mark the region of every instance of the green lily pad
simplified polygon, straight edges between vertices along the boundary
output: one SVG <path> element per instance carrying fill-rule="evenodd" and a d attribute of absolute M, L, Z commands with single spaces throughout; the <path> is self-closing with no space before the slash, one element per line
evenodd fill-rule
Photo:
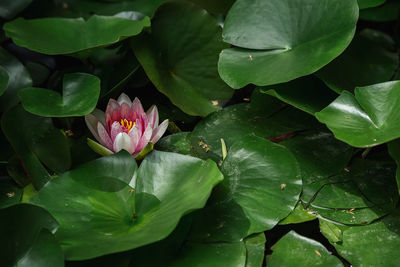
<path fill-rule="evenodd" d="M 19 101 L 17 94 L 20 89 L 27 87 L 32 86 L 32 80 L 29 73 L 23 64 L 19 60 L 9 53 L 4 49 L 0 47 L 0 66 L 7 72 L 8 78 L 8 82 L 5 91 L 0 94 L 0 111 L 3 112 L 17 104 Z M 0 91 L 1 92 L 1 87 Z"/>
<path fill-rule="evenodd" d="M 61 96 L 58 92 L 51 90 L 39 88 L 27 88 L 20 90 L 18 94 L 22 102 L 24 109 L 36 115 L 47 117 L 62 117 L 83 116 L 92 112 L 96 106 L 100 91 L 100 80 L 95 76 L 83 73 L 74 73 L 72 74 L 65 74 L 63 81 L 63 95 Z"/>
<path fill-rule="evenodd" d="M 222 79 L 233 88 L 240 88 L 250 83 L 261 86 L 286 82 L 315 72 L 343 52 L 353 37 L 358 17 L 358 8 L 356 0 L 341 0 L 337 1 L 323 0 L 273 0 L 269 1 L 257 0 L 238 0 L 231 8 L 225 20 L 223 34 L 224 41 L 238 47 L 222 50 L 218 65 L 218 69 Z"/>
<path fill-rule="evenodd" d="M 262 266 L 264 258 L 266 238 L 264 233 L 260 233 L 249 237 L 244 240 L 247 252 L 246 267 L 257 267 Z"/>
<path fill-rule="evenodd" d="M 334 90 L 339 93 L 344 90 L 353 91 L 355 87 L 371 85 L 387 81 L 393 76 L 397 68 L 399 61 L 397 53 L 388 49 L 384 44 L 375 42 L 374 38 L 378 37 L 382 42 L 387 42 L 389 47 L 393 42 L 389 36 L 379 31 L 369 29 L 365 29 L 355 36 L 352 42 L 345 52 L 315 74 Z"/>
<path fill-rule="evenodd" d="M 400 138 L 389 143 L 388 144 L 388 150 L 392 158 L 396 161 L 397 166 L 396 175 L 396 179 L 399 193 L 400 191 Z"/>
<path fill-rule="evenodd" d="M 260 88 L 261 92 L 266 93 L 275 97 L 282 101 L 287 103 L 308 113 L 312 115 L 315 113 L 320 111 L 332 102 L 338 95 L 333 92 L 322 82 L 316 78 L 312 76 L 308 76 L 306 77 L 297 79 L 293 81 L 286 83 L 264 87 Z"/>
<path fill-rule="evenodd" d="M 62 252 L 57 242 L 52 234 L 56 231 L 58 225 L 54 218 L 44 209 L 32 205 L 24 204 L 19 204 L 0 210 L 0 233 L 3 241 L 0 245 L 2 266 L 32 266 L 36 267 L 43 266 L 63 266 L 64 261 Z"/>
<path fill-rule="evenodd" d="M 316 241 L 300 235 L 293 231 L 290 231 L 273 246 L 272 247 L 273 253 L 267 256 L 267 262 L 268 266 L 344 266 L 339 259 L 331 254 L 323 245 Z"/>
<path fill-rule="evenodd" d="M 218 55 L 220 51 L 228 46 L 221 39 L 221 28 L 216 21 L 204 10 L 191 3 L 185 2 L 171 1 L 159 7 L 152 20 L 152 29 L 151 33 L 140 37 L 133 40 L 132 45 L 134 52 L 149 78 L 161 93 L 167 95 L 171 102 L 188 114 L 204 116 L 222 108 L 220 107 L 232 97 L 233 90 L 224 83 L 218 75 L 217 66 Z M 186 25 L 186 27 L 179 26 Z"/>
<path fill-rule="evenodd" d="M 178 154 L 154 151 L 145 158 L 137 173 L 135 160 L 128 152 L 122 152 L 95 160 L 62 175 L 58 178 L 53 180 L 31 199 L 31 203 L 44 207 L 56 218 L 60 225 L 56 235 L 68 260 L 80 260 L 132 249 L 163 239 L 174 229 L 183 214 L 202 207 L 210 194 L 212 187 L 224 178 L 214 163 Z M 134 189 L 127 184 L 136 185 Z"/>
<path fill-rule="evenodd" d="M 11 38 L 15 44 L 40 53 L 53 55 L 62 54 L 69 54 L 79 52 L 84 50 L 113 44 L 125 38 L 139 34 L 144 27 L 150 26 L 150 21 L 148 17 L 138 20 L 134 20 L 112 16 L 102 16 L 94 15 L 86 21 L 81 18 L 44 18 L 29 20 L 19 18 L 13 21 L 4 24 L 3 28 L 7 36 Z"/>
<path fill-rule="evenodd" d="M 70 148 L 65 134 L 53 126 L 53 121 L 49 118 L 38 117 L 27 112 L 19 105 L 8 111 L 3 116 L 1 122 L 1 126 L 4 133 L 10 143 L 16 152 L 19 159 L 23 165 L 24 170 L 27 176 L 31 179 L 34 186 L 38 190 L 51 179 L 50 175 L 41 163 L 42 162 L 50 169 L 56 172 L 63 172 L 69 169 L 71 163 Z"/>
<path fill-rule="evenodd" d="M 189 137 L 190 132 L 181 132 L 164 137 L 156 143 L 156 148 L 163 151 L 174 152 L 182 154 L 189 155 L 192 153 L 191 147 L 191 143 Z"/>
<path fill-rule="evenodd" d="M 392 81 L 364 87 L 359 87 L 355 89 L 355 95 L 345 91 L 333 102 L 327 107 L 316 114 L 317 119 L 328 126 L 328 127 L 334 134 L 336 138 L 356 147 L 369 147 L 384 143 L 400 137 L 400 113 L 397 108 L 400 106 L 400 81 Z"/>
<path fill-rule="evenodd" d="M 364 9 L 374 7 L 379 6 L 386 2 L 386 0 L 358 0 L 358 4 L 360 9 Z"/>
<path fill-rule="evenodd" d="M 216 189 L 214 193 L 218 198 L 214 196 L 210 200 L 207 205 L 197 216 L 193 228 L 193 238 L 197 240 L 228 241 L 237 241 L 250 234 L 257 233 L 273 228 L 279 221 L 287 216 L 294 208 L 301 192 L 302 185 L 299 168 L 295 158 L 285 147 L 255 136 L 247 136 L 240 139 L 232 145 L 221 167 L 225 179 Z M 232 234 L 231 230 L 236 228 L 236 232 Z"/>
<path fill-rule="evenodd" d="M 279 225 L 283 225 L 301 223 L 313 220 L 317 218 L 316 214 L 307 210 L 303 207 L 302 203 L 299 202 L 296 206 L 294 210 L 285 218 L 280 222 L 279 221 Z"/>
<path fill-rule="evenodd" d="M 17 186 L 9 177 L 0 177 L 0 209 L 17 204 L 19 203 L 22 197 L 22 189 Z"/>
<path fill-rule="evenodd" d="M 369 21 L 380 22 L 384 22 L 393 21 L 397 19 L 398 17 L 398 13 L 400 9 L 400 2 L 397 0 L 387 0 L 383 5 L 372 8 L 364 9 L 365 10 L 360 10 L 360 19 Z"/>
<path fill-rule="evenodd" d="M 341 228 L 338 225 L 331 222 L 323 219 L 319 219 L 319 224 L 321 233 L 332 243 L 342 242 L 343 240 L 343 232 Z"/>
<path fill-rule="evenodd" d="M 222 110 L 209 115 L 198 123 L 189 137 L 193 147 L 193 153 L 197 156 L 203 158 L 210 158 L 217 162 L 222 161 L 222 155 L 221 138 L 224 139 L 227 149 L 237 140 L 246 135 L 254 135 L 267 139 L 271 139 L 295 132 L 319 126 L 315 118 L 295 108 L 285 106 L 282 102 L 268 95 L 256 90 L 251 97 L 251 103 L 242 103 L 230 106 Z"/>
<path fill-rule="evenodd" d="M 353 226 L 343 231 L 343 241 L 340 243 L 335 243 L 333 244 L 340 255 L 349 261 L 354 266 L 397 266 L 399 263 L 398 252 L 398 248 L 400 245 L 400 213 L 398 208 L 395 212 L 372 224 L 365 226 Z"/>

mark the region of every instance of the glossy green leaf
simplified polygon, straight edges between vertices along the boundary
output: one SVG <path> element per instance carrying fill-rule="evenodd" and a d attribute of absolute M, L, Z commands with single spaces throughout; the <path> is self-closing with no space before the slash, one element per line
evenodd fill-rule
<path fill-rule="evenodd" d="M 398 17 L 398 13 L 400 9 L 400 2 L 397 0 L 386 0 L 388 1 L 384 4 L 380 6 L 372 8 L 365 9 L 360 11 L 360 19 L 365 20 L 377 22 L 384 22 L 393 21 L 397 19 Z"/>
<path fill-rule="evenodd" d="M 49 181 L 51 177 L 41 163 L 42 162 L 50 169 L 56 172 L 62 172 L 68 170 L 71 164 L 70 149 L 65 134 L 53 126 L 52 120 L 49 118 L 38 117 L 26 112 L 21 106 L 17 106 L 3 114 L 1 125 L 3 131 L 8 140 L 15 150 L 20 161 L 22 162 L 24 170 L 33 183 L 36 189 L 40 189 L 43 185 Z"/>
<path fill-rule="evenodd" d="M 268 95 L 256 90 L 252 96 L 250 104 L 246 103 L 242 103 L 230 106 L 212 114 L 200 121 L 195 127 L 190 137 L 193 148 L 194 154 L 202 158 L 210 158 L 217 162 L 222 161 L 222 155 L 221 138 L 223 139 L 228 150 L 234 142 L 246 135 L 254 135 L 268 139 L 278 138 L 284 135 L 314 127 L 318 127 L 314 118 L 307 114 L 294 108 L 287 107 L 281 102 Z"/>
<path fill-rule="evenodd" d="M 299 202 L 296 206 L 294 210 L 285 218 L 280 222 L 278 223 L 281 225 L 292 224 L 301 223 L 313 220 L 317 218 L 315 213 L 312 212 L 305 209 L 304 208 L 302 204 L 302 203 Z"/>
<path fill-rule="evenodd" d="M 4 49 L 0 47 L 0 66 L 7 72 L 8 78 L 8 84 L 5 91 L 0 97 L 0 111 L 4 112 L 4 111 L 17 104 L 19 101 L 17 94 L 20 89 L 31 86 L 32 84 L 32 80 L 27 70 L 23 64 L 19 60 L 9 53 Z"/>
<path fill-rule="evenodd" d="M 32 205 L 24 204 L 16 205 L 0 210 L 0 232 L 3 242 L 0 243 L 0 251 L 1 261 L 3 266 L 63 266 L 63 258 L 61 253 L 51 253 L 57 251 L 58 245 L 51 234 L 55 232 L 58 226 L 57 222 L 54 219 L 46 210 Z M 46 261 L 54 260 L 55 265 L 41 265 L 35 260 L 39 257 L 46 257 Z"/>
<path fill-rule="evenodd" d="M 232 96 L 233 92 L 220 78 L 217 71 L 218 53 L 228 45 L 222 42 L 221 33 L 221 28 L 215 20 L 204 10 L 190 3 L 173 1 L 161 6 L 157 11 L 152 21 L 152 29 L 151 34 L 141 36 L 141 38 L 135 39 L 132 44 L 135 54 L 143 67 L 147 75 L 160 92 L 168 96 L 171 102 L 188 114 L 204 116 L 219 109 Z"/>
<path fill-rule="evenodd" d="M 181 132 L 164 137 L 156 143 L 156 148 L 160 150 L 165 151 L 174 152 L 182 154 L 189 155 L 192 153 L 191 147 L 191 143 L 189 137 L 190 132 Z"/>
<path fill-rule="evenodd" d="M 8 20 L 9 19 L 13 18 L 15 16 L 25 8 L 33 1 L 31 0 L 2 0 L 0 4 L 0 17 Z"/>
<path fill-rule="evenodd" d="M 65 74 L 63 81 L 63 93 L 61 96 L 58 92 L 51 90 L 39 88 L 27 88 L 20 90 L 18 94 L 22 102 L 24 109 L 36 115 L 48 117 L 64 117 L 81 116 L 86 115 L 92 112 L 96 106 L 100 91 L 100 80 L 95 76 L 83 73 Z"/>
<path fill-rule="evenodd" d="M 293 231 L 290 231 L 273 246 L 272 247 L 273 253 L 267 256 L 267 265 L 270 266 L 337 266 L 344 266 L 339 259 L 331 254 L 323 245 L 316 241 L 300 235 Z"/>
<path fill-rule="evenodd" d="M 389 215 L 381 220 L 372 224 L 365 226 L 353 226 L 343 231 L 343 242 L 335 244 L 334 245 L 339 254 L 350 262 L 351 262 L 353 266 L 397 266 L 399 263 L 398 251 L 397 251 L 400 244 L 400 213 L 398 208 L 393 214 Z"/>
<path fill-rule="evenodd" d="M 238 47 L 223 50 L 220 56 L 218 67 L 222 79 L 233 88 L 240 88 L 250 83 L 261 86 L 286 82 L 315 72 L 340 54 L 348 45 L 353 37 L 358 16 L 357 0 L 340 0 L 336 1 L 324 0 L 273 0 L 269 1 L 257 0 L 239 0 L 231 8 L 224 23 L 223 40 Z"/>
<path fill-rule="evenodd" d="M 329 220 L 345 224 L 367 224 L 391 212 L 395 207 L 399 197 L 397 187 L 395 183 L 395 165 L 391 162 L 364 160 L 355 159 L 353 164 L 346 168 L 348 172 L 343 172 L 315 182 L 304 185 L 302 198 L 307 205 L 308 209 Z"/>
<path fill-rule="evenodd" d="M 257 267 L 262 266 L 264 258 L 266 237 L 265 239 L 265 233 L 262 233 L 249 237 L 244 240 L 247 252 L 246 267 Z"/>
<path fill-rule="evenodd" d="M 333 243 L 342 242 L 343 238 L 342 237 L 342 230 L 335 224 L 331 222 L 321 219 L 319 219 L 319 222 L 320 230 L 329 241 Z"/>
<path fill-rule="evenodd" d="M 0 177 L 0 209 L 17 204 L 19 203 L 22 197 L 22 190 L 13 182 L 11 178 L 7 177 Z"/>
<path fill-rule="evenodd" d="M 400 113 L 397 109 L 400 105 L 400 81 L 394 81 L 363 87 L 359 87 L 355 89 L 355 96 L 345 90 L 334 102 L 320 112 L 316 113 L 317 119 L 328 126 L 328 127 L 334 134 L 336 138 L 356 147 L 369 147 L 384 143 L 400 137 Z"/>
<path fill-rule="evenodd" d="M 333 92 L 322 82 L 316 78 L 312 76 L 307 76 L 309 77 L 300 78 L 290 82 L 281 84 L 264 87 L 260 88 L 261 91 L 273 96 L 284 102 L 285 102 L 308 113 L 312 115 L 315 113 L 320 111 L 332 102 L 338 95 Z"/>
<path fill-rule="evenodd" d="M 224 178 L 214 163 L 172 153 L 154 151 L 145 158 L 137 174 L 135 170 L 136 166 L 133 156 L 123 150 L 122 152 L 90 162 L 53 180 L 31 199 L 32 203 L 45 207 L 57 220 L 60 224 L 60 228 L 56 233 L 67 258 L 71 260 L 86 259 L 117 252 L 133 249 L 159 240 L 167 236 L 174 228 L 182 215 L 194 209 L 201 208 L 210 194 L 212 187 Z M 126 183 L 134 185 L 136 180 L 136 186 L 134 190 Z"/>
<path fill-rule="evenodd" d="M 393 41 L 390 37 L 383 33 L 375 30 L 365 29 L 358 34 L 344 53 L 319 71 L 317 72 L 317 76 L 321 78 L 324 82 L 334 90 L 339 93 L 343 90 L 353 91 L 355 87 L 371 85 L 387 81 L 393 76 L 397 68 L 399 61 L 397 53 L 388 49 L 389 46 L 393 51 Z M 378 43 L 373 38 L 378 38 L 383 42 L 387 42 L 386 48 L 383 43 Z"/>
<path fill-rule="evenodd" d="M 199 215 L 194 227 L 196 239 L 207 239 L 221 241 L 237 241 L 237 238 L 271 229 L 282 219 L 286 217 L 294 208 L 298 199 L 302 186 L 299 169 L 295 157 L 284 147 L 255 136 L 247 136 L 240 139 L 232 145 L 222 165 L 221 170 L 224 175 L 224 180 L 214 193 L 219 196 L 216 202 L 214 197 L 209 202 L 206 207 Z M 236 206 L 238 211 L 235 215 L 235 210 L 230 208 L 227 204 Z M 236 228 L 236 234 L 230 235 L 232 228 Z M 227 220 L 232 216 L 238 217 L 234 220 Z M 243 223 L 248 219 L 248 224 Z"/>
<path fill-rule="evenodd" d="M 400 139 L 397 139 L 389 143 L 388 144 L 388 150 L 391 156 L 396 162 L 397 166 L 396 175 L 396 179 L 399 192 L 400 192 Z"/>
<path fill-rule="evenodd" d="M 1 66 L 0 67 L 0 96 L 4 93 L 8 85 L 9 80 L 9 76 L 7 71 L 6 70 L 6 69 Z"/>
<path fill-rule="evenodd" d="M 192 2 L 202 7 L 212 13 L 226 14 L 231 7 L 235 1 L 233 0 L 221 0 L 217 1 L 211 0 L 189 0 Z"/>
<path fill-rule="evenodd" d="M 360 9 L 364 9 L 374 7 L 381 5 L 387 1 L 385 0 L 358 0 L 358 4 Z"/>
<path fill-rule="evenodd" d="M 148 17 L 138 20 L 134 20 L 109 16 L 102 16 L 94 15 L 86 21 L 81 18 L 43 18 L 31 20 L 26 20 L 19 18 L 11 22 L 6 23 L 3 27 L 7 36 L 11 38 L 18 45 L 40 53 L 53 55 L 60 54 L 70 54 L 92 48 L 113 44 L 125 38 L 139 34 L 144 27 L 150 26 L 150 21 Z"/>

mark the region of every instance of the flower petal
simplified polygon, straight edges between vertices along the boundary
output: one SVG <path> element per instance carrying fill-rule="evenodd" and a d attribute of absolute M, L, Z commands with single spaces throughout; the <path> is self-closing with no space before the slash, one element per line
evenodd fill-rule
<path fill-rule="evenodd" d="M 146 113 L 149 124 L 152 126 L 153 130 L 158 127 L 159 119 L 158 111 L 156 106 L 154 104 L 148 111 L 147 113 Z"/>
<path fill-rule="evenodd" d="M 116 122 L 113 122 L 112 127 L 111 125 L 110 135 L 112 142 L 114 142 L 117 135 L 122 132 L 125 132 L 124 128 L 126 127 L 121 126 L 118 122 L 114 121 Z"/>
<path fill-rule="evenodd" d="M 168 119 L 166 120 L 164 120 L 153 132 L 150 142 L 152 142 L 154 144 L 160 139 L 165 132 L 168 127 Z"/>
<path fill-rule="evenodd" d="M 137 116 L 145 115 L 145 113 L 141 103 L 139 99 L 137 98 L 135 98 L 132 103 L 132 107 L 133 111 L 137 114 Z"/>
<path fill-rule="evenodd" d="M 112 99 L 110 99 L 107 106 L 105 114 L 105 119 L 106 123 L 105 124 L 108 132 L 109 131 L 110 131 L 111 126 L 114 121 L 119 121 L 120 119 L 120 114 L 119 112 L 120 106 L 116 100 Z"/>
<path fill-rule="evenodd" d="M 136 148 L 139 142 L 141 135 L 140 135 L 138 127 L 134 126 L 135 127 L 132 127 L 128 134 L 131 138 L 132 144 L 134 148 L 135 152 L 136 150 Z"/>
<path fill-rule="evenodd" d="M 116 137 L 113 144 L 113 149 L 115 153 L 116 153 L 123 149 L 127 151 L 131 154 L 134 152 L 134 148 L 132 144 L 131 138 L 128 134 L 123 132 L 124 133 L 119 133 Z"/>
<path fill-rule="evenodd" d="M 96 108 L 91 114 L 95 116 L 104 126 L 105 124 L 105 112 L 104 112 L 101 110 Z"/>
<path fill-rule="evenodd" d="M 152 135 L 152 128 L 149 123 L 149 125 L 146 128 L 138 143 L 137 148 L 136 146 L 135 152 L 141 151 L 147 144 L 150 140 Z"/>
<path fill-rule="evenodd" d="M 121 106 L 124 103 L 129 104 L 127 105 L 132 106 L 132 102 L 130 98 L 124 93 L 123 93 L 118 97 L 117 101 Z"/>
<path fill-rule="evenodd" d="M 91 114 L 87 114 L 89 115 L 85 115 L 85 121 L 87 126 L 97 141 L 100 141 L 100 137 L 99 137 L 97 129 L 97 125 L 99 122 L 98 118 Z"/>
<path fill-rule="evenodd" d="M 97 124 L 97 131 L 99 136 L 99 140 L 98 141 L 104 146 L 111 150 L 112 150 L 113 147 L 111 138 L 110 137 L 103 125 L 99 122 Z"/>

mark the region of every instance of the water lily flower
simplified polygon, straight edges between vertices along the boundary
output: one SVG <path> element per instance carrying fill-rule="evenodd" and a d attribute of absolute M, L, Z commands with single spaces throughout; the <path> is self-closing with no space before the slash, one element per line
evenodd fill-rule
<path fill-rule="evenodd" d="M 158 141 L 165 132 L 168 125 L 168 120 L 164 120 L 159 126 L 159 117 L 157 107 L 154 105 L 146 114 L 138 97 L 132 101 L 126 94 L 122 93 L 117 100 L 113 99 L 109 100 L 105 113 L 97 109 L 90 114 L 85 116 L 86 123 L 89 129 L 98 142 L 112 153 L 116 153 L 123 149 L 127 151 L 135 157 L 139 154 L 142 149 L 150 142 L 154 144 Z"/>

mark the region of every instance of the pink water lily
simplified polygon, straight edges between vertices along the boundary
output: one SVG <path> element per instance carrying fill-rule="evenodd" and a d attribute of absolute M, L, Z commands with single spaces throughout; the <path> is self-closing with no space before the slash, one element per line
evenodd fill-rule
<path fill-rule="evenodd" d="M 127 151 L 135 157 L 150 142 L 154 144 L 159 140 L 166 130 L 168 125 L 168 120 L 164 120 L 159 126 L 159 119 L 157 107 L 153 106 L 146 114 L 138 97 L 132 101 L 126 94 L 122 93 L 117 100 L 110 99 L 105 113 L 97 109 L 90 114 L 85 116 L 85 120 L 88 127 L 94 136 L 101 144 L 112 152 L 116 153 L 123 149 Z"/>

